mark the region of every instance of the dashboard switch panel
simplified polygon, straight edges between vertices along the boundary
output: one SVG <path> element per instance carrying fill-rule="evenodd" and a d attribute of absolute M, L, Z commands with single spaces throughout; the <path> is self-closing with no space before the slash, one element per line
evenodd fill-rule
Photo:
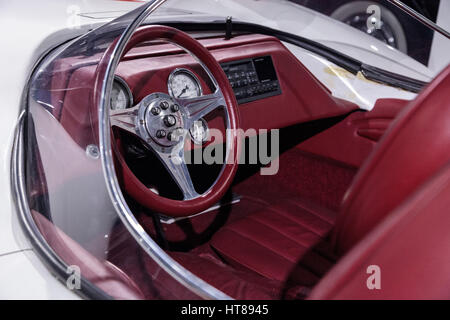
<path fill-rule="evenodd" d="M 239 104 L 245 103 L 281 94 L 281 90 L 273 62 L 271 56 L 265 56 L 248 59 L 221 63 L 222 68 L 227 76 Z"/>

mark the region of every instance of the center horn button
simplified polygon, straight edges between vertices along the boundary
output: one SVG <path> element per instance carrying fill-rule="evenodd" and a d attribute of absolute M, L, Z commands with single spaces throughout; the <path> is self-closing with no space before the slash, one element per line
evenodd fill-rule
<path fill-rule="evenodd" d="M 167 110 L 169 107 L 169 103 L 166 101 L 162 101 L 160 104 L 160 108 L 163 110 Z"/>
<path fill-rule="evenodd" d="M 181 138 L 184 138 L 184 115 L 183 110 L 168 94 L 162 93 L 152 93 L 143 99 L 140 103 L 137 116 L 136 127 L 140 137 L 146 142 L 157 148 L 170 148 L 178 144 Z M 178 133 L 178 129 L 182 129 L 181 134 Z"/>
<path fill-rule="evenodd" d="M 163 120 L 164 124 L 168 127 L 173 127 L 176 123 L 176 118 L 172 115 L 167 115 L 165 116 L 164 116 Z"/>

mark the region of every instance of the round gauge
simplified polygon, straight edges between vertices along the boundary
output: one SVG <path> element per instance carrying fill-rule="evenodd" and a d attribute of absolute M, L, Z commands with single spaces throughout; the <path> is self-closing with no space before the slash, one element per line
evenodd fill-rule
<path fill-rule="evenodd" d="M 193 142 L 198 145 L 201 145 L 207 141 L 208 137 L 208 131 L 209 131 L 207 123 L 202 117 L 200 120 L 194 122 L 192 126 L 189 131 Z"/>
<path fill-rule="evenodd" d="M 168 84 L 169 93 L 172 97 L 177 98 L 190 98 L 197 97 L 202 95 L 202 91 L 200 83 L 197 77 L 190 71 L 186 69 L 177 69 L 173 71 L 169 77 Z"/>
<path fill-rule="evenodd" d="M 113 84 L 113 87 L 111 93 L 110 102 L 110 106 L 112 110 L 118 110 L 130 108 L 132 106 L 133 102 L 131 91 L 125 81 L 118 77 L 115 77 Z"/>

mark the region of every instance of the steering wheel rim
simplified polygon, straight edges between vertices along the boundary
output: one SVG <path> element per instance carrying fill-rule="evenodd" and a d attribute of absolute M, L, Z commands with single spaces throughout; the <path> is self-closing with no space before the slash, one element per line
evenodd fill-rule
<path fill-rule="evenodd" d="M 199 42 L 185 33 L 172 27 L 155 25 L 139 28 L 132 37 L 127 45 L 122 57 L 130 50 L 140 43 L 152 40 L 162 40 L 181 47 L 195 58 L 203 67 L 215 85 L 216 91 L 211 94 L 195 98 L 185 99 L 173 98 L 164 93 L 153 93 L 144 98 L 139 104 L 132 108 L 110 113 L 111 126 L 117 126 L 141 138 L 159 158 L 180 188 L 184 196 L 184 200 L 176 200 L 163 197 L 152 191 L 139 180 L 128 166 L 119 148 L 112 143 L 115 158 L 116 172 L 123 187 L 139 203 L 153 211 L 174 217 L 180 217 L 192 215 L 207 209 L 219 201 L 224 195 L 230 186 L 237 170 L 240 148 L 239 123 L 237 102 L 226 75 L 212 54 Z M 193 185 L 183 157 L 184 144 L 189 128 L 192 123 L 221 106 L 224 107 L 227 122 L 226 141 L 226 155 L 222 170 L 218 177 L 211 187 L 204 194 L 197 194 Z M 162 100 L 178 104 L 180 111 L 174 114 L 183 126 L 183 134 L 176 144 L 162 146 L 155 142 L 151 129 L 145 124 L 157 118 L 151 118 L 150 109 L 154 103 L 158 103 Z M 177 157 L 172 156 L 177 153 Z"/>

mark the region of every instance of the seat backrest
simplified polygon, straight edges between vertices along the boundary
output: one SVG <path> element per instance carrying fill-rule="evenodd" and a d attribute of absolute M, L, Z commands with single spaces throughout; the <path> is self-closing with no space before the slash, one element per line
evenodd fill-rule
<path fill-rule="evenodd" d="M 310 294 L 309 299 L 450 299 L 450 231 L 450 162 L 447 166 L 420 188 L 351 250 L 333 268 L 316 286 Z"/>
<path fill-rule="evenodd" d="M 342 254 L 346 252 L 360 240 L 394 209 L 403 202 L 406 198 L 450 160 L 450 65 L 428 85 L 399 115 L 360 170 L 344 198 L 332 235 L 332 239 L 337 253 Z"/>

